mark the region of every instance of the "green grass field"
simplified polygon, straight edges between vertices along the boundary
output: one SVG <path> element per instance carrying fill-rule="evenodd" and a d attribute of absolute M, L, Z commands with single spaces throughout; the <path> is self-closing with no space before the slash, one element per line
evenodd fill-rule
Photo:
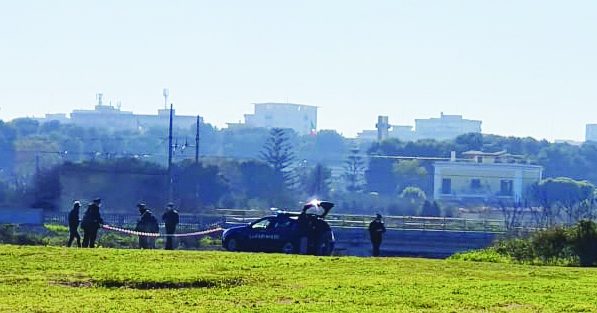
<path fill-rule="evenodd" d="M 582 268 L 548 267 L 442 260 L 399 258 L 322 257 L 268 254 L 186 251 L 96 249 L 92 250 L 51 247 L 16 246 L 2 245 L 0 249 L 0 312 L 242 312 L 249 311 L 272 312 L 561 312 L 597 312 L 597 269 Z"/>

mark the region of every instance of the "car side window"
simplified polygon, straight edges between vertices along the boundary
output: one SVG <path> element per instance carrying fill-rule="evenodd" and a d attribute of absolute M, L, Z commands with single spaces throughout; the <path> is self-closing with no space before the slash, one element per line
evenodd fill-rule
<path fill-rule="evenodd" d="M 277 221 L 274 227 L 276 229 L 281 229 L 288 228 L 292 226 L 292 221 L 289 219 L 285 219 Z"/>
<path fill-rule="evenodd" d="M 270 225 L 271 221 L 270 219 L 265 219 L 256 223 L 251 226 L 252 229 L 265 229 Z"/>

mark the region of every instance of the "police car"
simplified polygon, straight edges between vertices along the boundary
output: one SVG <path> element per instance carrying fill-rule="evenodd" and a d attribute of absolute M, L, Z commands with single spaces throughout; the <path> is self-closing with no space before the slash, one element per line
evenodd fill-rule
<path fill-rule="evenodd" d="M 331 255 L 335 241 L 333 233 L 329 225 L 324 218 L 335 204 L 330 202 L 314 200 L 306 204 L 300 212 L 279 212 L 274 215 L 261 218 L 247 225 L 228 229 L 223 233 L 222 242 L 223 247 L 229 251 L 280 252 L 290 254 L 296 253 L 318 255 Z"/>

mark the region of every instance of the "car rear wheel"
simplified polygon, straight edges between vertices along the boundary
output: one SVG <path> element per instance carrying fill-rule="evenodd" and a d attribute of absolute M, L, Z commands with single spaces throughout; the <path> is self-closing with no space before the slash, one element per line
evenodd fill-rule
<path fill-rule="evenodd" d="M 232 238 L 228 240 L 226 244 L 226 250 L 234 252 L 237 251 L 239 251 L 238 246 L 238 241 L 234 238 Z"/>
<path fill-rule="evenodd" d="M 317 251 L 317 255 L 328 256 L 332 255 L 333 249 L 333 235 L 328 231 L 321 235 L 318 248 Z"/>
<path fill-rule="evenodd" d="M 286 242 L 282 247 L 282 252 L 286 254 L 292 254 L 296 253 L 296 249 L 294 244 L 290 242 Z"/>

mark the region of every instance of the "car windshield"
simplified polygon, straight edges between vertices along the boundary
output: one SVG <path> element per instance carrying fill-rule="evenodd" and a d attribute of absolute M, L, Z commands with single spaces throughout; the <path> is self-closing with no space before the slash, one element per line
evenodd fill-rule
<path fill-rule="evenodd" d="M 270 225 L 271 221 L 270 219 L 264 219 L 256 222 L 252 225 L 251 226 L 252 229 L 265 229 Z"/>

